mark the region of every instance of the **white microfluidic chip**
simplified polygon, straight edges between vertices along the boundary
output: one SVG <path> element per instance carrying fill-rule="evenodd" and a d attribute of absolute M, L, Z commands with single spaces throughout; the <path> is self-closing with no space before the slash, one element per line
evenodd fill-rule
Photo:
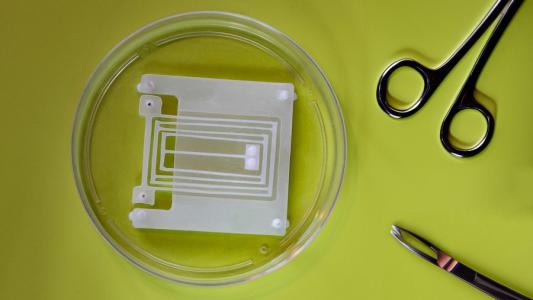
<path fill-rule="evenodd" d="M 134 227 L 141 228 L 236 233 L 275 235 L 284 235 L 288 224 L 287 213 L 293 103 L 296 98 L 293 84 L 287 83 L 261 82 L 145 74 L 136 89 L 141 93 L 139 111 L 146 121 L 141 185 L 134 188 L 132 202 L 154 205 L 159 193 L 172 193 L 171 209 L 135 208 L 129 214 Z M 177 114 L 164 114 L 163 109 L 163 96 L 174 96 L 178 102 Z"/>

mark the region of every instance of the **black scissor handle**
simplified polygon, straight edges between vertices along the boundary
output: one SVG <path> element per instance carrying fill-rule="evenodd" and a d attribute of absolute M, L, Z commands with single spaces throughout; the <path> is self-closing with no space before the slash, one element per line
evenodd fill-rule
<path fill-rule="evenodd" d="M 410 116 L 416 112 L 425 104 L 442 80 L 441 76 L 439 76 L 439 71 L 428 68 L 414 60 L 410 59 L 402 59 L 393 63 L 387 67 L 379 79 L 377 91 L 377 101 L 382 110 L 390 116 L 394 118 L 402 118 Z M 392 106 L 389 100 L 388 86 L 390 77 L 395 71 L 403 67 L 411 68 L 416 71 L 423 78 L 424 86 L 421 96 L 411 105 L 405 109 L 399 109 Z"/>
<path fill-rule="evenodd" d="M 448 152 L 457 157 L 468 157 L 476 155 L 480 152 L 489 144 L 494 132 L 495 122 L 494 118 L 491 112 L 474 98 L 473 93 L 465 93 L 467 94 L 459 93 L 462 98 L 457 100 L 448 113 L 442 123 L 440 135 L 441 143 Z M 481 140 L 471 148 L 464 149 L 454 146 L 450 139 L 450 127 L 453 120 L 460 111 L 473 109 L 479 112 L 484 118 L 486 122 L 486 129 L 485 134 Z"/>

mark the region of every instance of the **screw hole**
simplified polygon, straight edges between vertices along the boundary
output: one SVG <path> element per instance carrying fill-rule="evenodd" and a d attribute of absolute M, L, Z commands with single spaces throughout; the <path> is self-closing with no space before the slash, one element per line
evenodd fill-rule
<path fill-rule="evenodd" d="M 268 253 L 270 249 L 269 249 L 268 245 L 264 244 L 260 246 L 259 250 L 261 254 L 266 254 Z"/>

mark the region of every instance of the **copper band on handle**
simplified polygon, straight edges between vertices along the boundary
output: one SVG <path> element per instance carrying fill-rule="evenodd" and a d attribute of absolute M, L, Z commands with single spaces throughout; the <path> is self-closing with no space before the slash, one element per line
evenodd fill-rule
<path fill-rule="evenodd" d="M 447 272 L 451 272 L 458 263 L 457 261 L 447 254 L 441 251 L 440 250 L 437 254 L 437 263 L 439 267 L 447 271 Z"/>

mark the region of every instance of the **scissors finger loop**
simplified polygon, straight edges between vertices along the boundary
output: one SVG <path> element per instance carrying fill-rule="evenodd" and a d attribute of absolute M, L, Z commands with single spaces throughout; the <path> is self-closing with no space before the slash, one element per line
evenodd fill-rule
<path fill-rule="evenodd" d="M 442 124 L 440 136 L 442 145 L 448 152 L 457 157 L 468 157 L 476 155 L 484 149 L 489 143 L 494 133 L 495 121 L 493 115 L 482 105 L 477 102 L 472 95 L 472 99 L 465 103 L 464 101 L 457 101 L 445 118 Z M 479 112 L 484 118 L 486 122 L 486 129 L 485 134 L 480 141 L 470 148 L 463 149 L 453 145 L 451 141 L 450 127 L 454 118 L 459 112 L 468 109 L 473 109 Z"/>
<path fill-rule="evenodd" d="M 418 111 L 425 103 L 429 98 L 440 82 L 441 80 L 437 71 L 426 67 L 414 60 L 410 59 L 403 59 L 395 62 L 388 66 L 381 76 L 378 83 L 377 96 L 378 103 L 382 110 L 390 116 L 394 118 L 403 118 L 411 115 Z M 421 96 L 410 106 L 404 109 L 400 109 L 392 106 L 390 101 L 391 97 L 388 90 L 389 80 L 391 76 L 394 72 L 402 67 L 406 67 L 415 70 L 422 77 L 424 84 L 423 90 Z"/>

